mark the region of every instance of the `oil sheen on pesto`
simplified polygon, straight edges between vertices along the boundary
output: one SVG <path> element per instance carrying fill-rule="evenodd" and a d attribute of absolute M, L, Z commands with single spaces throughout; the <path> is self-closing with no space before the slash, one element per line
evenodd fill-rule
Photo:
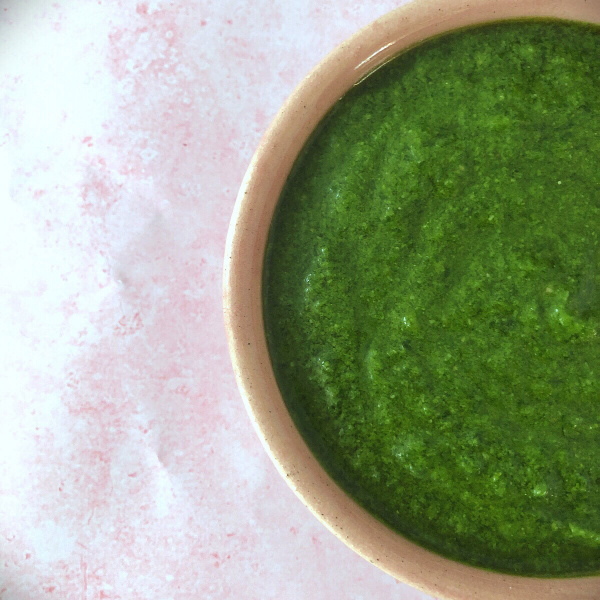
<path fill-rule="evenodd" d="M 448 557 L 494 570 L 531 575 L 575 575 L 600 571 L 600 32 L 595 27 L 563 22 L 522 21 L 483 26 L 440 37 L 409 51 L 378 70 L 339 101 L 313 136 L 288 179 L 271 228 L 264 273 L 264 311 L 269 348 L 278 383 L 292 416 L 316 456 L 343 488 L 383 522 L 416 542 Z"/>

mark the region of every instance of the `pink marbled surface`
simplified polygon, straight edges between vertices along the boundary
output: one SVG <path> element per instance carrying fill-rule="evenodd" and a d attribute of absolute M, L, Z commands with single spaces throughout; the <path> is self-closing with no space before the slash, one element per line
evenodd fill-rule
<path fill-rule="evenodd" d="M 251 427 L 233 380 L 222 323 L 221 275 L 225 236 L 237 189 L 258 139 L 288 93 L 323 55 L 359 27 L 399 4 L 391 0 L 280 0 L 232 1 L 4 0 L 0 2 L 0 382 L 0 599 L 7 600 L 65 599 L 69 600 L 372 599 L 427 600 L 425 596 L 385 575 L 351 552 L 309 514 L 274 470 Z"/>

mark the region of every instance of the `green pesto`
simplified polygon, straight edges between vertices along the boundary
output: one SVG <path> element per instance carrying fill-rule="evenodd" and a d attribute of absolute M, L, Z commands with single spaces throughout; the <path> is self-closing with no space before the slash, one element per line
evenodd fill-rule
<path fill-rule="evenodd" d="M 417 543 L 449 557 L 486 568 L 513 573 L 544 576 L 592 574 L 600 571 L 600 113 L 600 33 L 596 27 L 556 21 L 517 21 L 479 27 L 436 38 L 395 58 L 349 92 L 332 110 L 308 144 L 285 185 L 271 230 L 264 270 L 264 312 L 269 349 L 277 380 L 290 412 L 313 452 L 340 485 L 378 518 Z"/>

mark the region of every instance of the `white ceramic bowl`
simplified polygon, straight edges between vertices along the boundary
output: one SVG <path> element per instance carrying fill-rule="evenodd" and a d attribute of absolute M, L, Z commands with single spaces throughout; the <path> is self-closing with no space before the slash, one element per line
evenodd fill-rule
<path fill-rule="evenodd" d="M 521 17 L 552 17 L 600 23 L 600 0 L 416 0 L 377 20 L 340 45 L 309 74 L 284 104 L 261 141 L 244 178 L 231 221 L 226 250 L 224 282 L 224 311 L 230 350 L 238 385 L 255 428 L 272 460 L 295 493 L 332 532 L 363 557 L 395 577 L 440 598 L 459 600 L 542 600 L 557 599 L 600 600 L 600 577 L 570 578 L 536 578 L 512 576 L 491 572 L 452 561 L 422 548 L 386 527 L 352 500 L 329 476 L 317 461 L 298 432 L 286 408 L 276 383 L 267 348 L 263 322 L 261 289 L 263 261 L 269 226 L 284 183 L 296 158 L 312 131 L 336 101 L 353 85 L 375 68 L 403 50 L 436 34 L 478 23 Z"/>

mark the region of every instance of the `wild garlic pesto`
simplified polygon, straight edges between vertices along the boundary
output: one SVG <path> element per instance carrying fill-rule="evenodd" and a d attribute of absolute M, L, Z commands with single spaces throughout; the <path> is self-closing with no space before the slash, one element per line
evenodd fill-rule
<path fill-rule="evenodd" d="M 555 21 L 515 21 L 467 29 L 434 39 L 400 55 L 350 91 L 330 112 L 303 152 L 287 182 L 271 228 L 264 273 L 264 314 L 271 358 L 280 389 L 294 419 L 315 455 L 345 490 L 386 524 L 422 545 L 454 559 L 495 570 L 541 576 L 586 574 L 600 572 L 600 32 L 595 26 Z"/>

